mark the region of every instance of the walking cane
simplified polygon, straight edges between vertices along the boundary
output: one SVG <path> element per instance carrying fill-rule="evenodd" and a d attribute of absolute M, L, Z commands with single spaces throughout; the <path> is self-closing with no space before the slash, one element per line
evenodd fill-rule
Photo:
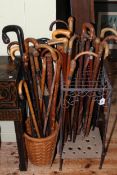
<path fill-rule="evenodd" d="M 28 73 L 30 73 L 30 74 L 29 79 L 28 79 L 31 83 L 32 81 L 32 87 L 31 85 L 32 90 L 31 92 L 33 104 L 36 115 L 37 113 L 36 118 L 38 126 L 41 136 L 43 136 L 43 119 L 41 114 L 40 105 L 40 100 L 42 99 L 41 96 L 41 89 L 40 87 L 41 83 L 40 78 L 41 80 L 40 69 L 38 58 L 39 54 L 37 50 L 34 48 L 29 48 L 29 43 L 32 43 L 34 46 L 39 42 L 35 40 L 37 39 L 31 38 L 26 38 L 24 42 L 25 46 L 25 50 L 26 50 L 23 58 L 24 64 Z M 29 52 L 30 50 L 30 54 L 29 56 Z M 30 68 L 31 68 L 31 72 L 30 72 Z"/>
<path fill-rule="evenodd" d="M 56 115 L 57 101 L 58 91 L 60 84 L 60 77 L 61 67 L 61 63 L 62 57 L 61 59 L 62 55 L 58 51 L 57 49 L 55 50 L 58 56 L 58 59 L 56 65 L 57 63 L 56 67 L 56 71 L 55 69 L 56 73 L 55 81 L 54 90 L 52 101 L 50 115 L 51 122 L 50 123 L 51 128 L 51 132 L 54 131 L 55 128 L 56 118 L 55 119 Z"/>
<path fill-rule="evenodd" d="M 36 119 L 33 107 L 29 92 L 27 84 L 25 80 L 21 80 L 18 87 L 18 92 L 21 99 L 25 98 L 23 96 L 22 90 L 24 85 L 24 87 L 25 91 L 28 103 L 31 114 L 32 119 L 35 129 L 37 135 L 40 139 L 40 135 L 38 127 L 36 120 Z"/>
<path fill-rule="evenodd" d="M 68 41 L 65 46 L 67 46 L 67 47 L 64 47 L 64 48 L 58 45 L 57 48 L 62 54 L 63 56 L 62 67 L 64 82 L 66 78 L 67 68 L 67 55 L 68 57 L 67 53 L 68 55 L 68 44 L 70 37 L 71 39 L 72 33 L 68 30 L 60 29 L 56 29 L 58 30 L 53 31 L 52 35 L 52 39 L 56 39 L 54 40 L 58 39 L 58 36 L 61 35 L 63 37 L 67 37 L 65 38 L 69 40 Z"/>
<path fill-rule="evenodd" d="M 105 48 L 104 59 L 108 56 L 109 52 L 109 47 L 106 46 L 109 45 L 105 42 L 100 45 L 98 56 L 98 59 L 96 59 L 94 69 L 93 77 L 92 88 L 96 88 L 97 87 L 97 83 L 95 83 L 97 80 L 99 75 L 100 65 L 101 60 L 100 60 L 102 56 L 103 52 L 103 51 Z M 94 100 L 90 97 L 88 101 L 89 101 L 90 106 L 88 106 L 88 116 L 87 114 L 88 118 L 87 116 L 86 121 L 85 127 L 86 125 L 85 131 L 85 135 L 88 136 L 90 129 L 91 122 L 92 116 L 94 105 Z M 93 96 L 95 96 L 95 93 L 97 92 L 93 92 Z"/>
<path fill-rule="evenodd" d="M 51 90 L 52 81 L 53 77 L 53 68 L 54 70 L 53 60 L 51 56 L 51 55 L 47 49 L 44 49 L 41 53 L 40 57 L 42 58 L 46 58 L 45 61 L 47 62 L 46 66 L 47 78 L 46 76 L 47 84 L 46 82 L 48 89 L 49 93 Z"/>
<path fill-rule="evenodd" d="M 24 51 L 25 53 L 24 42 L 24 36 L 23 31 L 21 27 L 16 25 L 7 25 L 9 26 L 5 26 L 2 30 L 2 39 L 5 44 L 7 44 L 11 41 L 10 40 L 7 34 L 9 32 L 15 32 L 17 34 L 17 38 L 19 43 L 20 53 L 22 59 L 23 55 Z"/>
<path fill-rule="evenodd" d="M 50 46 L 55 45 L 57 45 L 57 50 L 59 50 L 59 51 L 62 55 L 62 68 L 63 78 L 65 82 L 66 76 L 66 69 L 67 63 L 66 62 L 67 58 L 68 46 L 68 39 L 66 38 L 55 38 L 57 39 L 53 39 L 49 41 L 48 40 L 48 45 L 52 45 Z"/>

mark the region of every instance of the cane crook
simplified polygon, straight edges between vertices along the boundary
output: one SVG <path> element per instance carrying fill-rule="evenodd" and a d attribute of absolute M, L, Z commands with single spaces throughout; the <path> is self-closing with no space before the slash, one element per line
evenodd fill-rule
<path fill-rule="evenodd" d="M 82 32 L 81 36 L 85 38 L 87 38 L 87 37 L 91 40 L 95 38 L 95 30 L 92 24 L 88 23 L 83 23 L 82 28 Z M 89 29 L 89 33 L 88 35 L 88 31 Z"/>
<path fill-rule="evenodd" d="M 20 54 L 22 58 L 23 56 L 23 54 L 25 50 L 24 47 L 24 35 L 23 31 L 21 27 L 17 25 L 7 25 L 9 26 L 5 26 L 2 30 L 2 39 L 5 44 L 7 44 L 11 41 L 10 40 L 7 34 L 9 32 L 14 32 L 17 34 L 17 38 L 19 43 Z"/>
<path fill-rule="evenodd" d="M 11 47 L 9 51 L 9 55 L 10 55 L 12 61 L 16 60 L 15 59 L 15 54 L 18 50 L 19 53 L 19 46 L 17 45 L 18 46 Z"/>
<path fill-rule="evenodd" d="M 104 28 L 101 30 L 100 37 L 101 39 L 104 38 L 106 32 L 111 32 L 115 35 L 117 36 L 117 31 L 115 29 L 111 28 L 110 28 L 106 27 L 108 28 Z"/>
<path fill-rule="evenodd" d="M 65 21 L 58 19 L 54 21 L 50 24 L 49 30 L 52 31 L 54 25 L 58 23 L 60 23 L 64 25 L 65 25 L 65 26 L 68 30 L 68 25 Z"/>

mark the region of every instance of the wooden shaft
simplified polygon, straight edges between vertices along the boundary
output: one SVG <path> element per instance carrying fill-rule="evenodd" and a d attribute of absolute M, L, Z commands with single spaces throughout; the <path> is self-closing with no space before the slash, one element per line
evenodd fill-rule
<path fill-rule="evenodd" d="M 51 131 L 54 131 L 55 129 L 55 123 L 56 109 L 57 99 L 59 86 L 60 84 L 59 85 L 60 81 L 60 77 L 61 63 L 61 57 L 60 59 L 61 56 L 58 52 L 59 56 L 59 59 L 57 60 L 56 75 L 55 84 L 53 96 L 52 102 L 50 115 L 51 119 Z"/>
<path fill-rule="evenodd" d="M 25 91 L 27 99 L 31 114 L 32 119 L 36 132 L 37 135 L 40 139 L 40 134 L 36 120 L 36 117 L 35 116 L 33 107 L 29 92 L 27 84 L 25 81 L 26 80 L 21 80 L 18 87 L 18 91 L 19 95 L 21 98 L 21 100 L 23 96 L 22 91 L 22 86 L 24 86 Z"/>

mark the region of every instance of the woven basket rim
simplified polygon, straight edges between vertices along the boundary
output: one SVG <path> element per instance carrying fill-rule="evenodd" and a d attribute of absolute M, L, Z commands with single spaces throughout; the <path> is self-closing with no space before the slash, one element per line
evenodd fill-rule
<path fill-rule="evenodd" d="M 54 137 L 55 137 L 55 136 L 58 131 L 58 123 L 56 123 L 56 127 L 54 131 L 48 136 L 43 138 L 35 138 L 29 135 L 25 132 L 24 133 L 24 137 L 31 141 L 38 142 L 42 142 L 40 143 L 44 142 L 42 143 L 46 142 Z"/>

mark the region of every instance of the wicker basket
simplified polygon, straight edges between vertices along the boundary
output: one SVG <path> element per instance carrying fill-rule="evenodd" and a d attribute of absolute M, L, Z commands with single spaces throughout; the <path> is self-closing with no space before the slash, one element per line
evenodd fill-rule
<path fill-rule="evenodd" d="M 34 138 L 30 136 L 30 122 L 29 117 L 26 122 L 26 127 L 27 133 L 24 133 L 25 142 L 26 146 L 26 150 L 27 150 L 28 157 L 31 163 L 35 165 L 48 165 L 52 163 L 53 156 L 56 144 L 58 132 L 58 127 L 56 124 L 56 128 L 54 132 L 49 136 L 45 138 Z"/>

